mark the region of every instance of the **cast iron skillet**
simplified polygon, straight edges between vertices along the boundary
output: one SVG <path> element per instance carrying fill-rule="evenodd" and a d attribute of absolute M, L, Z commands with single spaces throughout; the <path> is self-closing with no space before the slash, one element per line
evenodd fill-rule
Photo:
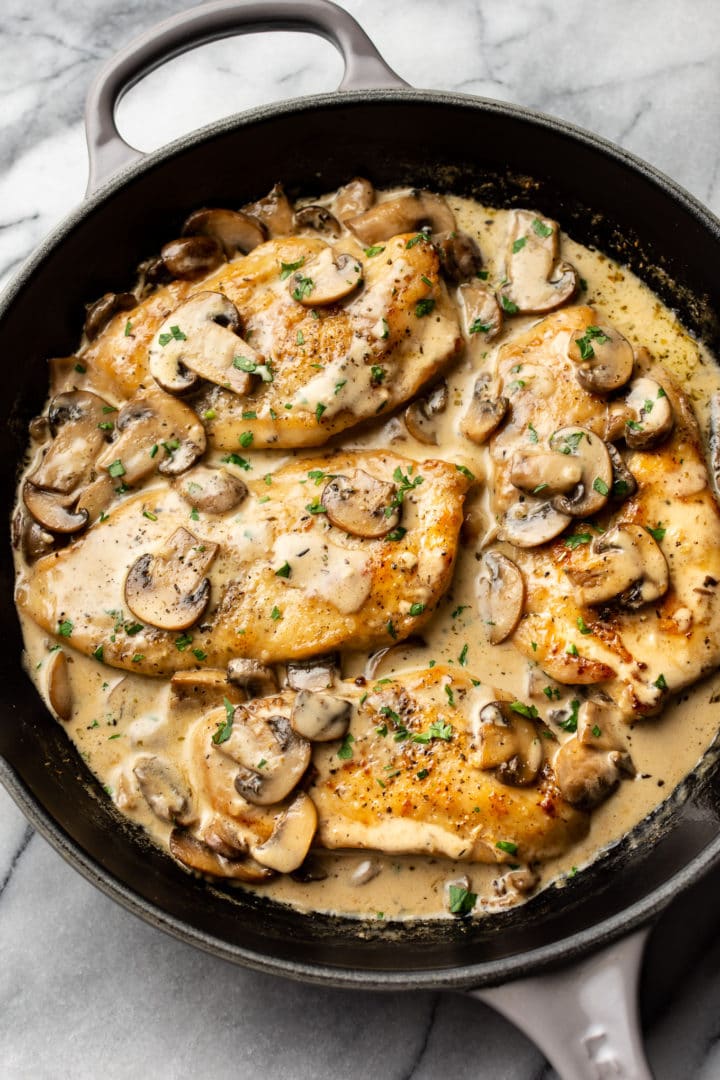
<path fill-rule="evenodd" d="M 477 98 L 411 89 L 388 68 L 352 17 L 326 0 L 273 0 L 265 3 L 220 0 L 176 16 L 136 41 L 102 70 L 89 96 L 87 118 L 92 177 L 88 199 L 41 247 L 11 285 L 0 308 L 0 337 L 5 383 L 0 415 L 0 497 L 9 512 L 30 418 L 41 408 L 46 392 L 46 357 L 73 352 L 82 327 L 85 301 L 130 284 L 138 261 L 175 234 L 189 209 L 212 204 L 237 206 L 264 193 L 280 178 L 294 195 L 330 190 L 355 174 L 368 175 L 376 185 L 407 184 L 454 191 L 491 204 L 533 207 L 558 220 L 574 238 L 625 261 L 712 346 L 719 347 L 720 223 L 688 194 L 647 165 L 594 136 L 538 113 Z M 13 567 L 7 542 L 0 561 L 0 593 L 5 641 L 0 654 L 0 779 L 34 826 L 89 880 L 149 922 L 221 957 L 264 971 L 344 987 L 471 989 L 523 1025 L 566 1078 L 593 1077 L 614 1066 L 625 1076 L 648 1077 L 636 1029 L 635 988 L 646 926 L 684 888 L 720 859 L 720 774 L 712 750 L 697 773 L 649 819 L 564 887 L 548 889 L 520 909 L 473 923 L 362 924 L 324 916 L 305 916 L 231 889 L 210 885 L 190 877 L 116 812 L 35 693 L 18 663 L 22 645 L 13 603 Z M 273 28 L 311 31 L 329 39 L 341 50 L 347 68 L 339 92 L 266 107 L 213 125 L 144 158 L 122 141 L 114 125 L 113 109 L 121 93 L 159 63 L 205 40 Z M 572 974 L 546 974 L 571 960 L 577 964 Z"/>

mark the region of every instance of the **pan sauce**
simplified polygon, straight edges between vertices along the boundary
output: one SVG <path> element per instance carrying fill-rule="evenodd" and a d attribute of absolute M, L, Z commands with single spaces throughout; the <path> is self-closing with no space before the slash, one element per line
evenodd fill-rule
<path fill-rule="evenodd" d="M 47 700 L 46 674 L 58 641 L 67 655 L 75 706 L 65 727 L 81 755 L 111 796 L 117 799 L 122 770 L 128 756 L 146 750 L 172 755 L 185 736 L 179 725 L 156 730 L 167 709 L 169 682 L 121 672 L 77 653 L 24 617 L 25 665 L 41 695 Z M 282 874 L 267 884 L 246 887 L 304 910 L 321 910 L 374 919 L 448 916 L 447 883 L 467 878 L 478 899 L 475 916 L 501 903 L 492 888 L 501 868 L 428 857 L 319 853 L 318 862 L 327 874 L 325 880 L 302 883 Z M 708 705 L 720 692 L 720 676 L 714 675 L 669 704 L 661 716 L 634 722 L 627 731 L 626 739 L 637 770 L 636 779 L 623 781 L 615 794 L 593 812 L 588 836 L 562 856 L 539 866 L 540 887 L 574 873 L 643 818 L 689 774 L 719 729 L 714 705 Z M 693 403 L 704 432 L 708 431 L 707 401 L 720 387 L 720 373 L 710 355 L 682 329 L 674 315 L 627 269 L 563 236 L 562 253 L 576 268 L 586 284 L 580 302 L 589 303 L 636 346 L 644 345 L 674 375 Z M 528 662 L 508 641 L 492 647 L 484 642 L 476 618 L 475 582 L 478 568 L 473 543 L 460 546 L 453 583 L 432 621 L 423 629 L 424 646 L 402 645 L 381 663 L 376 675 L 426 666 L 429 661 L 457 665 L 462 650 L 468 671 L 524 701 Z M 437 420 L 438 446 L 430 449 L 412 438 L 394 417 L 371 428 L 342 437 L 342 445 L 351 448 L 388 448 L 420 461 L 430 456 L 466 463 L 476 472 L 485 450 L 470 446 L 456 431 L 478 370 L 465 356 L 448 372 L 448 408 Z M 460 228 L 478 238 L 490 282 L 499 283 L 508 212 L 485 208 L 465 199 L 447 198 Z M 158 819 L 141 799 L 123 811 L 165 847 L 171 827 Z M 273 470 L 293 456 L 293 451 L 243 451 L 258 476 Z M 501 336 L 488 347 L 493 349 L 520 334 L 537 316 L 507 319 Z M 363 671 L 367 656 L 347 653 L 343 658 L 343 675 L 350 678 Z M 18 573 L 33 573 L 17 554 Z M 209 453 L 206 459 L 215 464 L 222 455 Z M 124 562 L 117 567 L 118 578 L 127 571 Z M 98 571 L 87 565 L 88 576 Z"/>

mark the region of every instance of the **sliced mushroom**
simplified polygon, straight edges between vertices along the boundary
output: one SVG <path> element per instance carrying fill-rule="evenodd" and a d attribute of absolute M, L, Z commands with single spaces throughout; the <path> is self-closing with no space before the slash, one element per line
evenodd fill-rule
<path fill-rule="evenodd" d="M 86 510 L 77 511 L 72 509 L 76 500 L 74 492 L 66 496 L 39 488 L 30 480 L 26 480 L 23 486 L 23 500 L 26 507 L 36 522 L 52 533 L 72 534 L 81 530 L 87 525 L 89 518 Z"/>
<path fill-rule="evenodd" d="M 346 224 L 364 244 L 372 245 L 389 239 L 398 234 L 421 230 L 427 227 L 433 234 L 453 232 L 455 228 L 454 214 L 443 197 L 427 191 L 416 191 L 411 193 L 378 203 L 358 216 L 347 220 Z"/>
<path fill-rule="evenodd" d="M 625 399 L 625 404 L 632 416 L 625 421 L 624 436 L 628 448 L 647 450 L 654 448 L 668 437 L 674 427 L 674 417 L 668 396 L 658 382 L 648 377 L 641 377 L 630 383 L 629 392 Z"/>
<path fill-rule="evenodd" d="M 551 501 L 542 501 L 538 499 L 524 499 L 512 504 L 506 512 L 500 525 L 499 537 L 521 548 L 528 548 L 538 546 L 548 542 L 558 536 L 571 521 L 571 517 L 556 510 Z"/>
<path fill-rule="evenodd" d="M 291 723 L 294 730 L 311 741 L 324 742 L 341 738 L 348 732 L 352 710 L 352 703 L 329 693 L 301 690 L 297 695 L 294 702 L 291 717 Z"/>
<path fill-rule="evenodd" d="M 445 410 L 448 402 L 448 390 L 446 381 L 442 380 L 435 388 L 423 397 L 417 400 L 406 409 L 404 416 L 405 424 L 410 434 L 420 442 L 430 445 L 436 445 L 438 441 L 437 434 L 434 429 L 434 419 Z"/>
<path fill-rule="evenodd" d="M 158 385 L 167 391 L 176 394 L 184 393 L 194 388 L 201 377 L 243 396 L 248 393 L 252 385 L 252 373 L 265 364 L 265 359 L 238 334 L 240 322 L 236 307 L 220 292 L 199 292 L 183 303 L 165 319 L 154 338 L 148 352 L 150 371 Z"/>
<path fill-rule="evenodd" d="M 185 237 L 170 241 L 161 248 L 161 258 L 164 266 L 173 278 L 189 280 L 208 274 L 224 261 L 223 249 L 218 241 L 211 237 L 202 235 Z"/>
<path fill-rule="evenodd" d="M 170 836 L 169 845 L 171 854 L 179 861 L 189 868 L 201 873 L 216 877 L 233 879 L 251 883 L 267 880 L 274 876 L 273 871 L 250 858 L 230 859 L 219 855 L 189 833 L 179 829 L 174 829 Z"/>
<path fill-rule="evenodd" d="M 161 474 L 174 476 L 183 472 L 195 463 L 205 450 L 206 440 L 204 428 L 194 411 L 187 405 L 155 387 L 140 391 L 124 405 L 117 416 L 116 425 L 117 437 L 97 459 L 96 465 L 124 484 L 132 485 L 157 469 Z"/>
<path fill-rule="evenodd" d="M 93 481 L 83 488 L 77 501 L 76 512 L 87 512 L 89 520 L 92 522 L 98 519 L 113 499 L 115 493 L 116 483 L 108 474 L 101 474 Z"/>
<path fill-rule="evenodd" d="M 581 605 L 595 606 L 615 600 L 623 606 L 634 610 L 659 599 L 666 593 L 669 585 L 669 572 L 665 556 L 653 537 L 639 525 L 619 524 L 594 539 L 580 566 L 566 566 L 566 573 L 578 591 L 577 598 Z"/>
<path fill-rule="evenodd" d="M 582 471 L 580 479 L 574 489 L 565 494 L 555 495 L 552 499 L 553 507 L 561 513 L 577 517 L 587 517 L 599 511 L 607 502 L 612 489 L 613 477 L 612 463 L 605 443 L 588 429 L 573 425 L 558 430 L 550 438 L 550 447 L 559 455 L 575 458 L 580 463 Z"/>
<path fill-rule="evenodd" d="M 494 395 L 490 389 L 487 375 L 483 374 L 477 378 L 474 386 L 472 399 L 468 408 L 460 423 L 460 429 L 465 436 L 477 445 L 482 445 L 499 426 L 506 415 L 509 405 L 508 399 L 502 396 Z"/>
<path fill-rule="evenodd" d="M 514 562 L 501 553 L 490 550 L 483 555 L 480 573 L 476 585 L 479 618 L 483 624 L 488 642 L 493 645 L 501 643 L 513 633 L 522 614 L 525 596 L 524 580 L 521 572 Z"/>
<path fill-rule="evenodd" d="M 294 212 L 281 183 L 276 183 L 268 194 L 259 200 L 243 206 L 243 212 L 259 220 L 266 228 L 270 238 L 290 235 L 294 230 Z"/>
<path fill-rule="evenodd" d="M 191 793 L 185 782 L 173 764 L 154 755 L 144 755 L 136 760 L 133 769 L 141 794 L 154 814 L 161 820 L 181 825 L 188 825 L 195 819 L 191 805 Z"/>
<path fill-rule="evenodd" d="M 573 265 L 559 259 L 559 228 L 556 222 L 525 210 L 516 210 L 511 214 L 506 257 L 506 282 L 501 291 L 501 301 L 506 314 L 544 313 L 551 311 L 571 299 L 578 287 L 578 277 Z"/>
<path fill-rule="evenodd" d="M 611 443 L 606 443 L 612 466 L 613 475 L 612 494 L 613 499 L 620 500 L 633 496 L 637 490 L 637 483 L 634 477 L 617 448 Z"/>
<path fill-rule="evenodd" d="M 226 698 L 233 704 L 239 704 L 245 700 L 247 695 L 241 690 L 230 684 L 227 679 L 227 672 L 223 669 L 205 669 L 180 671 L 173 673 L 170 684 L 169 710 L 171 714 L 188 709 L 198 713 L 221 706 Z"/>
<path fill-rule="evenodd" d="M 317 826 L 317 811 L 311 798 L 303 792 L 299 792 L 288 807 L 279 815 L 270 837 L 264 843 L 251 846 L 250 850 L 253 857 L 262 864 L 280 873 L 290 873 L 302 864 L 310 848 Z"/>
<path fill-rule="evenodd" d="M 118 294 L 111 292 L 107 292 L 100 299 L 88 307 L 84 327 L 84 333 L 89 341 L 93 341 L 105 327 L 114 315 L 120 312 L 129 311 L 136 307 L 137 300 L 133 293 L 126 292 Z"/>
<path fill-rule="evenodd" d="M 472 281 L 460 285 L 457 291 L 457 297 L 462 314 L 465 332 L 471 342 L 476 340 L 489 341 L 496 337 L 502 329 L 503 321 L 502 310 L 492 289 L 480 281 Z"/>
<path fill-rule="evenodd" d="M 597 749 L 581 743 L 573 736 L 558 749 L 553 762 L 556 782 L 563 797 L 571 804 L 587 810 L 593 809 L 608 797 L 615 789 L 623 776 L 633 775 L 634 770 L 629 756 L 622 751 Z"/>
<path fill-rule="evenodd" d="M 530 494 L 542 492 L 546 496 L 565 493 L 577 488 L 583 474 L 582 462 L 576 458 L 558 452 L 535 450 L 530 450 L 515 454 L 511 460 L 510 481 L 516 487 Z"/>
<path fill-rule="evenodd" d="M 126 602 L 131 612 L 143 623 L 165 630 L 184 630 L 193 625 L 204 613 L 210 598 L 210 583 L 205 574 L 218 551 L 218 544 L 200 540 L 181 526 L 170 536 L 164 549 L 155 555 L 145 553 L 133 563 L 127 575 L 124 592 Z"/>
<path fill-rule="evenodd" d="M 68 660 L 66 654 L 59 649 L 50 655 L 47 666 L 47 688 L 48 696 L 51 707 L 60 718 L 65 721 L 69 720 L 72 714 L 74 700 L 69 675 Z"/>
<path fill-rule="evenodd" d="M 617 330 L 605 324 L 585 326 L 582 333 L 571 338 L 568 350 L 569 357 L 576 365 L 576 377 L 581 386 L 589 392 L 604 396 L 624 386 L 631 377 L 634 360 L 633 350 L 629 342 Z"/>
<path fill-rule="evenodd" d="M 21 549 L 26 561 L 31 562 L 45 554 L 53 548 L 55 541 L 53 535 L 19 507 L 12 521 L 12 537 L 13 547 Z"/>
<path fill-rule="evenodd" d="M 354 218 L 368 210 L 375 203 L 375 191 L 371 182 L 364 178 L 356 177 L 338 189 L 332 202 L 332 210 L 337 219 L 343 222 L 350 218 Z"/>
<path fill-rule="evenodd" d="M 393 506 L 396 496 L 396 489 L 393 484 L 380 480 L 358 468 L 349 476 L 337 475 L 328 482 L 322 492 L 321 501 L 332 524 L 350 534 L 362 538 L 381 538 L 395 528 L 400 520 L 400 507 Z"/>
<path fill-rule="evenodd" d="M 246 498 L 248 489 L 241 479 L 220 468 L 211 468 L 201 465 L 197 465 L 174 481 L 173 485 L 187 504 L 206 513 L 219 514 L 231 510 Z"/>
<path fill-rule="evenodd" d="M 302 268 L 291 276 L 288 282 L 288 289 L 293 299 L 306 306 L 314 306 L 331 304 L 351 294 L 361 282 L 363 277 L 362 263 L 350 254 L 338 254 L 328 246 Z"/>
<path fill-rule="evenodd" d="M 509 871 L 500 878 L 493 880 L 493 888 L 499 900 L 494 902 L 495 907 L 512 906 L 523 897 L 534 891 L 540 879 L 536 870 L 529 866 Z"/>
<path fill-rule="evenodd" d="M 452 230 L 451 232 L 437 236 L 434 240 L 444 275 L 452 281 L 458 283 L 475 277 L 482 268 L 482 256 L 476 241 L 468 234 L 462 231 Z"/>
<path fill-rule="evenodd" d="M 484 706 L 480 712 L 474 734 L 470 763 L 481 770 L 492 770 L 501 782 L 510 786 L 526 786 L 534 782 L 542 765 L 544 752 L 539 728 L 532 720 L 513 710 L 509 702 L 495 701 Z"/>
<path fill-rule="evenodd" d="M 309 742 L 294 731 L 288 718 L 282 715 L 258 716 L 242 705 L 235 708 L 230 737 L 216 748 L 242 766 L 234 782 L 237 792 L 250 803 L 263 806 L 279 803 L 293 790 L 304 774 L 310 761 L 311 747 Z M 224 722 L 226 718 L 224 709 L 218 712 L 219 722 Z"/>
<path fill-rule="evenodd" d="M 303 660 L 290 661 L 287 665 L 287 683 L 290 688 L 296 690 L 323 690 L 331 688 L 340 676 L 340 671 L 337 654 L 332 653 Z"/>
<path fill-rule="evenodd" d="M 363 885 L 376 878 L 382 872 L 382 866 L 378 859 L 362 859 L 349 878 L 353 886 Z"/>
<path fill-rule="evenodd" d="M 159 285 L 168 283 L 172 280 L 172 276 L 159 254 L 142 261 L 137 268 L 137 272 L 139 280 L 138 294 L 141 299 Z"/>
<path fill-rule="evenodd" d="M 261 222 L 245 213 L 227 209 L 214 208 L 195 210 L 186 220 L 182 229 L 183 236 L 206 236 L 212 238 L 223 250 L 225 255 L 229 260 L 239 252 L 246 254 L 265 241 L 267 231 Z"/>
<path fill-rule="evenodd" d="M 244 658 L 234 658 L 227 665 L 227 677 L 230 682 L 244 689 L 249 698 L 256 698 L 265 697 L 277 692 L 278 686 L 277 679 L 273 669 L 255 660 Z"/>
<path fill-rule="evenodd" d="M 326 207 L 315 205 L 308 205 L 296 211 L 295 218 L 297 229 L 310 229 L 332 238 L 337 238 L 341 235 L 342 229 L 338 220 Z"/>
<path fill-rule="evenodd" d="M 105 432 L 99 425 L 107 421 L 106 409 L 108 404 L 96 394 L 86 391 L 74 390 L 57 395 L 52 399 L 48 411 L 49 424 L 54 437 L 39 466 L 29 478 L 36 487 L 49 491 L 65 494 L 73 492 L 88 479 L 98 453 L 105 444 Z"/>

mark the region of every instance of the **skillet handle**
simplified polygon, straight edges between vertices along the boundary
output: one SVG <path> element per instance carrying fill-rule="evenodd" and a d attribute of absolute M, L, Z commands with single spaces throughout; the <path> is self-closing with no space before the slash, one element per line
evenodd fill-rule
<path fill-rule="evenodd" d="M 349 13 L 328 0 L 214 0 L 168 18 L 131 42 L 103 65 L 90 88 L 86 102 L 85 123 L 89 157 L 89 176 L 88 193 L 92 192 L 116 170 L 142 157 L 141 153 L 123 140 L 116 126 L 114 114 L 116 105 L 125 92 L 160 65 L 198 45 L 237 34 L 276 30 L 290 30 L 314 33 L 331 42 L 343 56 L 345 70 L 339 89 L 399 88 L 409 86 L 385 62 L 361 27 Z"/>
<path fill-rule="evenodd" d="M 515 1023 L 543 1052 L 562 1080 L 653 1080 L 643 1049 L 638 1014 L 638 985 L 644 949 L 650 930 L 645 928 L 563 971 L 528 978 L 497 987 L 469 991 L 473 995 Z"/>

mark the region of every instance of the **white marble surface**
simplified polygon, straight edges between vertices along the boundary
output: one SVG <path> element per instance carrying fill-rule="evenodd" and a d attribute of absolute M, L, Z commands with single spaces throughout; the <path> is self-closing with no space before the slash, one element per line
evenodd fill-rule
<path fill-rule="evenodd" d="M 450 995 L 349 993 L 304 987 L 234 968 L 148 928 L 86 884 L 29 827 L 0 789 L 0 1075 L 5 1078 L 242 1077 L 329 1080 L 338 1076 L 428 1080 L 441 1076 L 523 1080 L 551 1075 L 539 1052 L 507 1023 L 473 1001 Z M 345 0 L 396 71 L 417 85 L 466 91 L 533 106 L 594 129 L 650 160 L 720 212 L 720 5 L 714 0 L 622 0 L 558 2 L 538 0 Z M 138 32 L 182 6 L 178 0 L 35 0 L 4 0 L 0 32 L 0 279 L 3 283 L 44 234 L 83 196 L 86 170 L 82 123 L 83 96 L 100 61 Z M 119 112 L 123 130 L 142 150 L 151 148 L 190 128 L 254 104 L 332 88 L 340 78 L 341 63 L 328 44 L 296 34 L 216 43 L 155 73 L 127 97 Z M 720 1078 L 720 940 L 717 929 L 720 874 L 667 915 L 654 937 L 643 995 L 650 1057 L 658 1078 Z"/>

